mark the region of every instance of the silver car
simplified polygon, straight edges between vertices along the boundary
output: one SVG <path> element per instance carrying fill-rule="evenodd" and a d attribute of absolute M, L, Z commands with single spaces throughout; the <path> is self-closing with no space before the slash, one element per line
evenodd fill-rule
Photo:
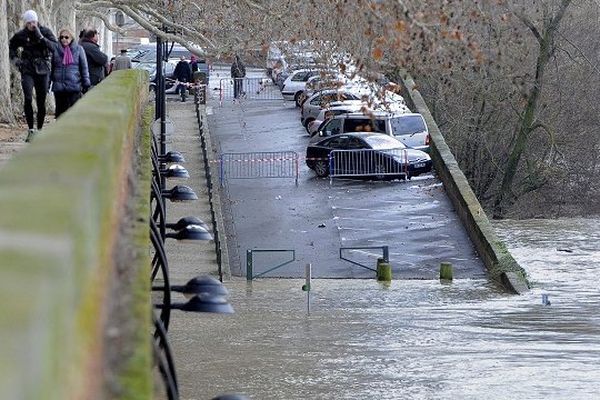
<path fill-rule="evenodd" d="M 355 104 L 361 104 L 361 95 L 344 89 L 326 89 L 315 93 L 304 102 L 301 109 L 301 123 L 306 127 L 309 123 L 317 118 L 321 110 L 334 105 L 338 105 L 342 102 L 349 105 L 348 101 L 352 101 Z"/>
<path fill-rule="evenodd" d="M 374 112 L 366 114 L 361 112 L 336 115 L 324 123 L 316 133 L 315 138 L 323 138 L 329 136 L 350 132 L 374 132 L 383 133 L 396 138 L 401 141 L 408 147 L 427 152 L 429 151 L 430 138 L 427 126 L 424 119 L 421 114 L 415 113 L 406 113 L 398 114 L 382 112 Z"/>

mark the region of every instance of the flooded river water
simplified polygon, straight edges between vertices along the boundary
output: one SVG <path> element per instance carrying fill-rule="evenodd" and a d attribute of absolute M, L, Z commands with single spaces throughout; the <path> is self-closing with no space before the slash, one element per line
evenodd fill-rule
<path fill-rule="evenodd" d="M 183 398 L 199 398 L 196 393 L 205 393 L 207 398 L 218 393 L 241 392 L 253 399 L 577 399 L 596 398 L 600 388 L 600 297 L 596 271 L 600 262 L 598 221 L 571 220 L 558 222 L 538 221 L 505 221 L 496 225 L 499 235 L 504 238 L 517 259 L 528 271 L 535 286 L 529 294 L 517 296 L 503 294 L 485 280 L 456 280 L 448 285 L 435 280 L 396 280 L 388 287 L 371 280 L 314 280 L 311 294 L 311 314 L 306 313 L 306 293 L 301 291 L 302 280 L 261 279 L 248 284 L 244 281 L 229 282 L 230 299 L 236 310 L 233 316 L 208 315 L 187 319 L 178 324 L 198 324 L 197 337 L 178 337 L 178 330 L 190 330 L 175 324 L 170 330 L 171 341 L 179 348 L 194 344 L 193 352 L 201 352 L 202 363 L 186 359 L 185 351 L 176 351 Z M 548 294 L 551 305 L 542 305 L 541 294 Z"/>

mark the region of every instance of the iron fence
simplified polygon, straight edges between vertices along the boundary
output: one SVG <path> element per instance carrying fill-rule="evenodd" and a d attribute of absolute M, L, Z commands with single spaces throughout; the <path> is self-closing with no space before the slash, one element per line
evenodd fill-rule
<path fill-rule="evenodd" d="M 220 106 L 222 106 L 223 102 L 234 100 L 236 97 L 241 100 L 279 100 L 283 101 L 282 95 L 277 86 L 273 84 L 271 80 L 267 78 L 238 78 L 234 79 L 220 79 L 219 88 L 220 95 L 219 98 Z"/>
<path fill-rule="evenodd" d="M 258 152 L 236 153 L 223 153 L 220 157 L 220 179 L 221 187 L 227 181 L 233 179 L 283 178 L 293 178 L 297 187 L 299 172 L 299 157 L 298 153 L 291 151 L 280 151 L 276 152 Z"/>
<path fill-rule="evenodd" d="M 363 149 L 356 150 L 334 150 L 329 153 L 329 173 L 330 179 L 342 177 L 374 177 L 377 179 L 383 179 L 390 176 L 404 177 L 408 175 L 408 158 L 407 151 L 402 149 L 383 150 Z"/>

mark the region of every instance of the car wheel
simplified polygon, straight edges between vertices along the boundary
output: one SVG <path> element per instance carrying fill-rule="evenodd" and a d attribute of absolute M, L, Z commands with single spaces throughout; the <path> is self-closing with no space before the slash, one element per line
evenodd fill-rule
<path fill-rule="evenodd" d="M 304 98 L 303 92 L 297 92 L 294 97 L 294 99 L 296 107 L 300 107 L 303 101 L 303 96 Z"/>
<path fill-rule="evenodd" d="M 307 132 L 310 134 L 309 130 L 308 130 L 309 128 L 308 127 L 311 122 L 315 120 L 314 118 L 306 118 L 304 122 L 304 126 Z"/>
<path fill-rule="evenodd" d="M 327 162 L 323 160 L 319 160 L 315 163 L 314 168 L 314 170 L 318 177 L 325 177 L 329 175 L 329 167 Z"/>
<path fill-rule="evenodd" d="M 385 173 L 387 172 L 385 165 L 379 163 L 375 165 L 374 171 L 375 175 L 375 179 L 380 180 L 384 180 L 386 177 Z"/>

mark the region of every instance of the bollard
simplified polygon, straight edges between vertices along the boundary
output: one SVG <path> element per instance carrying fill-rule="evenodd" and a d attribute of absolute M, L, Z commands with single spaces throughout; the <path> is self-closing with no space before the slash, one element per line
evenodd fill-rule
<path fill-rule="evenodd" d="M 391 264 L 388 262 L 383 258 L 378 258 L 377 263 L 377 269 L 376 274 L 378 282 L 379 281 L 391 281 L 392 279 L 392 271 Z"/>
<path fill-rule="evenodd" d="M 448 262 L 442 262 L 440 265 L 440 280 L 453 280 L 453 273 L 452 264 Z"/>

